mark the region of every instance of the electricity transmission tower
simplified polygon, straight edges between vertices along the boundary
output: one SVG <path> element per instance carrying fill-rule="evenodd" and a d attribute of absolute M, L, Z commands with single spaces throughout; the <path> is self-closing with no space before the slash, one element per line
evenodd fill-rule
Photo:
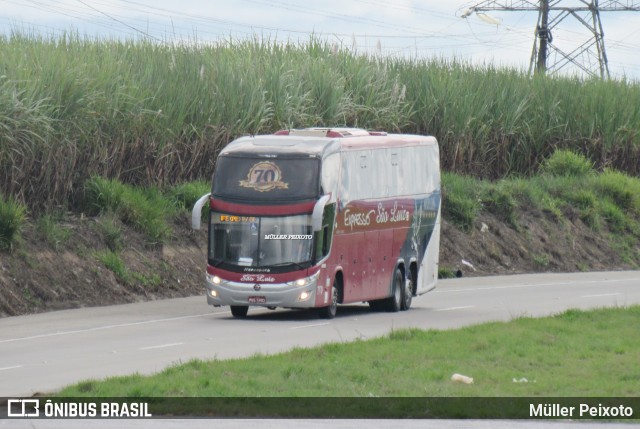
<path fill-rule="evenodd" d="M 538 11 L 538 18 L 530 63 L 529 72 L 554 74 L 569 65 L 573 65 L 591 77 L 609 78 L 609 72 L 600 12 L 625 11 L 640 11 L 640 0 L 503 0 L 499 1 L 491 0 L 482 1 L 468 9 L 461 17 L 465 18 L 474 13 L 492 11 Z M 579 45 L 570 50 L 561 49 L 553 38 L 553 30 L 568 17 L 576 20 L 590 32 L 590 36 Z"/>

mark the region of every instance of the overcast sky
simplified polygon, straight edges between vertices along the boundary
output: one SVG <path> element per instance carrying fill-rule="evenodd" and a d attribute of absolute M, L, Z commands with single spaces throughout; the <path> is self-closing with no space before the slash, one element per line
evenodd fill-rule
<path fill-rule="evenodd" d="M 71 30 L 93 37 L 129 38 L 148 37 L 162 41 L 185 40 L 213 41 L 227 38 L 240 39 L 257 36 L 280 41 L 306 41 L 313 34 L 360 53 L 425 58 L 441 57 L 453 58 L 478 64 L 491 64 L 528 70 L 537 18 L 537 12 L 488 12 L 484 15 L 472 14 L 465 19 L 461 17 L 469 6 L 488 3 L 484 1 L 438 0 L 224 0 L 177 0 L 0 0 L 0 31 L 6 35 L 17 29 L 28 32 L 49 35 Z M 612 77 L 640 79 L 640 12 L 601 12 L 605 38 L 606 51 Z M 570 52 L 590 38 L 590 32 L 574 18 L 567 18 L 553 31 L 553 42 L 566 52 Z M 597 64 L 597 59 L 581 57 L 577 62 Z M 567 6 L 576 5 L 580 0 L 563 0 Z M 570 64 L 564 70 L 570 73 L 578 70 Z"/>

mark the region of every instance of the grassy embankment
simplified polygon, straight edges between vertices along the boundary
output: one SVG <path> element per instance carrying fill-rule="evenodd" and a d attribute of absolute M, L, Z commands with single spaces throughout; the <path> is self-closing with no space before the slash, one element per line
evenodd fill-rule
<path fill-rule="evenodd" d="M 593 230 L 603 235 L 623 262 L 632 266 L 638 266 L 640 251 L 638 244 L 640 237 L 640 180 L 614 170 L 597 173 L 593 170 L 591 162 L 582 156 L 566 151 L 558 151 L 543 164 L 540 175 L 525 179 L 505 179 L 498 181 L 489 181 L 448 173 L 443 173 L 443 218 L 462 230 L 471 231 L 479 214 L 484 211 L 492 213 L 516 231 L 520 231 L 519 214 L 532 210 L 547 212 L 557 224 L 570 224 L 573 218 L 578 217 Z M 96 176 L 86 182 L 82 211 L 96 217 L 98 229 L 108 249 L 94 254 L 95 258 L 114 273 L 123 283 L 154 281 L 135 277 L 135 273 L 129 273 L 120 255 L 124 243 L 122 225 L 128 225 L 145 234 L 149 243 L 154 244 L 165 242 L 171 238 L 171 219 L 194 204 L 197 198 L 208 191 L 210 185 L 205 182 L 193 182 L 171 187 L 163 192 L 156 187 L 136 188 L 116 180 L 109 180 Z M 21 229 L 27 224 L 26 207 L 12 201 L 0 202 L 0 246 L 6 248 L 19 245 Z M 54 215 L 44 214 L 34 224 L 44 242 L 54 249 L 69 239 L 70 234 Z M 444 265 L 439 272 L 442 277 L 449 277 L 454 274 Z M 532 258 L 545 258 L 545 255 L 531 255 Z"/>
<path fill-rule="evenodd" d="M 336 396 L 362 397 L 375 396 L 552 396 L 640 396 L 640 380 L 636 365 L 640 356 L 640 332 L 636 327 L 640 312 L 640 307 L 635 307 L 589 311 L 570 310 L 554 317 L 540 319 L 518 318 L 507 323 L 495 322 L 449 331 L 400 330 L 383 338 L 344 344 L 329 344 L 309 349 L 295 349 L 286 353 L 270 356 L 258 355 L 244 359 L 221 361 L 195 361 L 171 367 L 154 376 L 134 375 L 109 379 L 105 381 L 88 380 L 66 388 L 58 394 L 65 396 L 118 397 L 173 396 L 302 396 L 313 397 Z M 472 385 L 453 383 L 450 378 L 456 372 L 475 378 Z"/>
<path fill-rule="evenodd" d="M 570 224 L 574 218 L 579 218 L 592 230 L 601 234 L 625 263 L 638 268 L 640 261 L 640 180 L 617 171 L 608 169 L 601 173 L 594 172 L 592 163 L 582 156 L 568 151 L 561 150 L 556 152 L 542 164 L 539 175 L 527 178 L 509 178 L 497 181 L 485 181 L 444 172 L 443 179 L 443 217 L 462 230 L 471 231 L 478 215 L 483 211 L 491 212 L 516 231 L 521 231 L 518 215 L 533 210 L 540 210 L 547 213 L 558 224 Z M 453 274 L 445 269 L 441 274 L 446 277 Z M 545 261 L 541 259 L 540 264 L 545 266 Z"/>
<path fill-rule="evenodd" d="M 268 133 L 280 128 L 320 125 L 342 125 L 409 133 L 433 134 L 440 140 L 443 171 L 481 178 L 524 177 L 536 173 L 541 162 L 558 148 L 567 148 L 587 156 L 599 171 L 608 166 L 632 175 L 640 172 L 640 86 L 635 83 L 528 78 L 513 70 L 483 68 L 431 60 L 411 61 L 400 58 L 371 59 L 312 40 L 305 45 L 280 45 L 264 42 L 230 42 L 214 46 L 162 45 L 149 42 L 90 41 L 71 35 L 57 40 L 17 33 L 0 41 L 0 247 L 9 248 L 27 217 L 48 235 L 61 210 L 83 211 L 87 208 L 86 183 L 91 177 L 101 176 L 135 186 L 165 190 L 193 180 L 209 181 L 217 151 L 233 137 L 248 133 Z M 467 194 L 480 183 L 445 175 L 445 185 Z M 493 195 L 501 199 L 506 188 L 525 186 L 504 184 Z M 166 234 L 161 231 L 149 232 L 154 240 Z M 482 189 L 494 186 L 479 184 Z"/>
<path fill-rule="evenodd" d="M 519 214 L 534 210 L 546 211 L 555 223 L 569 225 L 577 216 L 592 229 L 604 237 L 623 262 L 631 266 L 638 266 L 640 255 L 638 244 L 640 237 L 640 180 L 614 170 L 598 173 L 593 170 L 592 163 L 582 156 L 566 151 L 558 151 L 543 164 L 540 175 L 528 178 L 517 178 L 489 181 L 448 173 L 443 174 L 443 217 L 462 231 L 471 231 L 480 212 L 491 212 L 516 231 L 520 231 Z M 108 249 L 95 253 L 95 258 L 114 273 L 121 282 L 152 281 L 136 278 L 135 273 L 129 273 L 120 255 L 124 243 L 122 225 L 128 225 L 146 235 L 148 243 L 155 244 L 171 240 L 171 220 L 181 212 L 190 208 L 199 196 L 209 191 L 209 183 L 199 181 L 170 187 L 165 192 L 156 187 L 140 188 L 95 176 L 86 182 L 82 211 L 97 218 L 96 226 Z M 18 203 L 0 201 L 0 247 L 19 246 L 21 229 L 27 224 L 26 208 Z M 35 226 L 43 241 L 55 249 L 69 239 L 70 233 L 54 214 L 46 214 L 35 220 Z M 538 259 L 543 269 L 548 255 L 530 255 Z M 443 278 L 454 274 L 444 265 L 440 273 Z"/>

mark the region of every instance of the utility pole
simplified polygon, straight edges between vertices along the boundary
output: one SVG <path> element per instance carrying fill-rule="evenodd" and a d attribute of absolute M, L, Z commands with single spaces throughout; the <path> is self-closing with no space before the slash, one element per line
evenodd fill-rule
<path fill-rule="evenodd" d="M 590 77 L 609 78 L 608 62 L 604 42 L 604 34 L 599 12 L 623 12 L 640 11 L 640 0 L 489 0 L 485 0 L 468 9 L 461 17 L 465 18 L 476 12 L 505 11 L 538 12 L 538 18 L 529 69 L 529 73 L 538 73 L 555 74 L 567 66 L 572 65 Z M 589 30 L 589 37 L 579 45 L 569 50 L 563 48 L 553 41 L 553 30 L 567 18 L 576 19 L 581 25 Z"/>
<path fill-rule="evenodd" d="M 536 72 L 544 74 L 546 70 L 547 46 L 550 38 L 550 32 L 548 28 L 549 0 L 540 0 L 540 22 L 536 29 L 536 34 L 539 41 L 539 49 L 537 59 Z"/>

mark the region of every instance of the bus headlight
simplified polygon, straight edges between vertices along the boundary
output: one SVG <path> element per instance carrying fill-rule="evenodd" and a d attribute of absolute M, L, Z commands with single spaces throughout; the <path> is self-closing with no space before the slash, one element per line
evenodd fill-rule
<path fill-rule="evenodd" d="M 211 283 L 217 285 L 221 283 L 221 279 L 218 276 L 207 273 L 206 276 L 207 280 Z"/>
<path fill-rule="evenodd" d="M 311 293 L 305 291 L 301 293 L 298 299 L 300 301 L 304 301 L 308 299 L 311 295 Z"/>
<path fill-rule="evenodd" d="M 287 281 L 287 285 L 291 286 L 304 287 L 316 282 L 319 275 L 319 272 L 315 274 L 314 275 L 296 280 L 288 282 Z"/>

